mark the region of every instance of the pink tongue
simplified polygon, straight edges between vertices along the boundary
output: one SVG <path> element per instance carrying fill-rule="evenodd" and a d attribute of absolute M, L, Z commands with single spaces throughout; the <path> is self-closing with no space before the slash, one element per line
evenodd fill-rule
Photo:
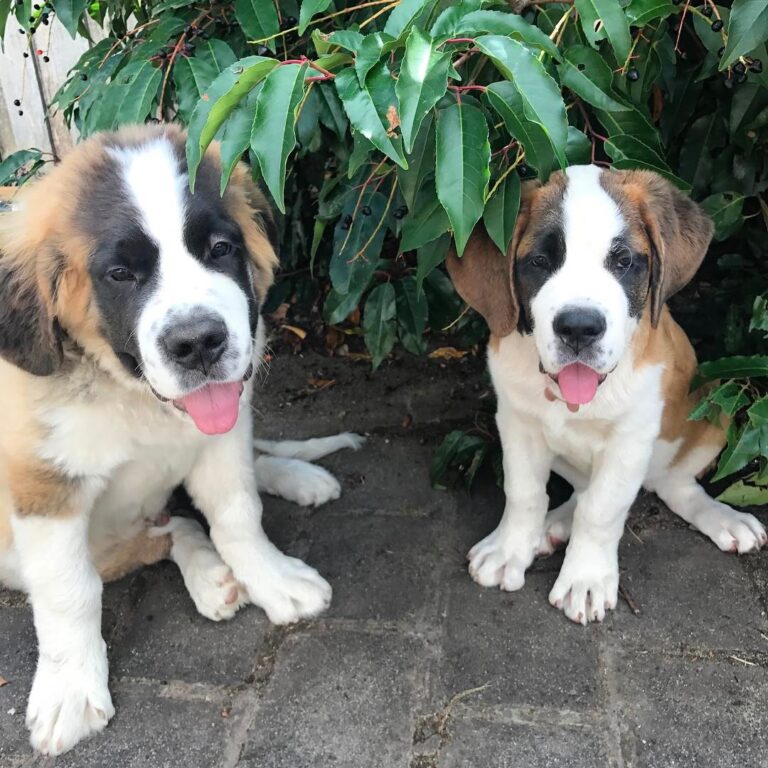
<path fill-rule="evenodd" d="M 589 403 L 595 396 L 599 382 L 599 377 L 597 372 L 587 366 L 580 363 L 573 363 L 561 370 L 557 380 L 562 394 L 567 403 L 579 405 Z"/>
<path fill-rule="evenodd" d="M 242 385 L 239 381 L 230 383 L 222 383 L 210 384 L 183 397 L 178 402 L 191 417 L 200 431 L 208 435 L 222 434 L 231 430 L 235 425 L 239 412 L 239 403 Z"/>

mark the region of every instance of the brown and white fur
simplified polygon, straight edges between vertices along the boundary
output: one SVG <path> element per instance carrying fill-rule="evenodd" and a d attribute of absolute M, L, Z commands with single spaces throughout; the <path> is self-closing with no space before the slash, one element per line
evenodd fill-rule
<path fill-rule="evenodd" d="M 173 127 L 138 127 L 88 139 L 45 177 L 23 189 L 14 199 L 14 211 L 0 216 L 0 388 L 4 409 L 0 425 L 0 582 L 30 594 L 40 656 L 26 716 L 33 748 L 56 755 L 107 724 L 114 711 L 109 691 L 106 649 L 101 636 L 101 580 L 119 577 L 139 565 L 168 557 L 176 562 L 199 612 L 212 620 L 229 619 L 248 600 L 261 607 L 275 624 L 317 615 L 329 605 L 332 589 L 313 568 L 280 552 L 263 533 L 258 488 L 304 504 L 319 504 L 339 496 L 339 483 L 324 470 L 302 461 L 361 444 L 356 435 L 343 435 L 300 443 L 257 443 L 265 454 L 253 461 L 250 373 L 262 364 L 264 330 L 259 311 L 277 262 L 269 236 L 271 213 L 244 167 L 237 167 L 222 198 L 218 192 L 219 162 L 216 147 L 210 148 L 201 166 L 193 196 L 188 189 L 183 135 Z M 200 424 L 218 434 L 204 434 L 183 409 L 189 393 L 214 385 L 230 393 L 227 409 L 235 424 Z M 163 518 L 170 492 L 182 482 L 210 524 L 210 537 L 191 519 Z"/>
<path fill-rule="evenodd" d="M 509 252 L 504 256 L 478 226 L 461 259 L 450 253 L 448 267 L 458 291 L 466 301 L 485 316 L 492 332 L 487 358 L 498 400 L 497 421 L 502 443 L 506 507 L 498 528 L 469 551 L 470 573 L 480 585 L 517 591 L 536 554 L 550 554 L 557 545 L 569 541 L 564 562 L 548 600 L 575 622 L 601 621 L 616 605 L 619 576 L 617 551 L 627 514 L 642 486 L 657 493 L 670 509 L 726 551 L 742 553 L 760 549 L 768 540 L 762 523 L 709 497 L 696 479 L 714 461 L 725 443 L 724 431 L 704 421 L 686 421 L 698 397 L 688 392 L 697 364 L 691 344 L 663 303 L 693 277 L 707 250 L 714 228 L 700 208 L 659 176 L 645 171 L 617 171 L 582 165 L 554 175 L 546 185 L 527 184 Z M 600 381 L 592 400 L 585 404 L 567 403 L 557 380 L 563 369 L 576 361 L 592 368 Z M 552 470 L 572 484 L 574 494 L 565 504 L 547 514 L 546 482 Z M 566 316 L 595 320 L 587 335 L 574 342 L 572 328 L 561 321 Z"/>

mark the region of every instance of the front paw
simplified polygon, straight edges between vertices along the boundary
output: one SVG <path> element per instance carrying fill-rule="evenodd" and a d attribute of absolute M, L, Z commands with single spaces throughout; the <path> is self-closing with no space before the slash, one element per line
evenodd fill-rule
<path fill-rule="evenodd" d="M 568 549 L 559 575 L 549 595 L 549 602 L 555 607 L 562 610 L 568 618 L 577 623 L 584 625 L 589 621 L 603 621 L 606 611 L 615 609 L 617 602 L 619 577 L 617 556 L 615 552 L 607 553 L 597 546 L 582 547 L 573 541 Z"/>
<path fill-rule="evenodd" d="M 301 620 L 315 617 L 327 609 L 331 603 L 332 590 L 329 584 L 312 568 L 299 559 L 287 556 L 274 547 L 266 552 L 257 554 L 258 562 L 248 574 L 240 574 L 240 580 L 246 588 L 251 601 L 262 608 L 271 622 L 275 624 L 288 624 Z"/>
<path fill-rule="evenodd" d="M 302 506 L 319 506 L 329 501 L 338 499 L 341 494 L 341 486 L 334 476 L 325 469 L 306 462 L 297 462 L 298 468 L 296 473 L 280 494 L 285 498 Z"/>
<path fill-rule="evenodd" d="M 107 685 L 107 668 L 106 653 L 103 642 L 99 639 L 103 651 L 97 657 L 86 660 L 53 660 L 41 655 L 28 702 L 26 724 L 30 731 L 30 742 L 33 748 L 45 755 L 58 755 L 69 750 L 83 739 L 103 729 L 115 713 Z"/>
<path fill-rule="evenodd" d="M 524 575 L 526 570 L 532 563 L 536 553 L 536 543 L 525 536 L 511 535 L 500 527 L 473 547 L 468 554 L 470 575 L 480 586 L 493 587 L 497 586 L 506 591 L 516 591 L 523 587 L 525 580 Z M 537 543 L 540 537 L 534 538 Z"/>

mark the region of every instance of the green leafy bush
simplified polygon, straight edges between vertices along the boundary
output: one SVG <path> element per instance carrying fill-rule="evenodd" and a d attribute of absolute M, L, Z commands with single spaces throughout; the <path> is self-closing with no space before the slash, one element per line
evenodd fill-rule
<path fill-rule="evenodd" d="M 675 309 L 705 359 L 721 358 L 702 367 L 703 377 L 724 379 L 693 417 L 718 418 L 721 410 L 734 418 L 718 474 L 747 473 L 739 482 L 750 501 L 768 498 L 768 406 L 764 384 L 768 360 L 758 355 L 766 333 L 766 265 L 768 206 L 762 197 L 768 184 L 767 4 L 762 0 L 736 0 L 715 4 L 709 0 L 531 0 L 446 2 L 442 0 L 243 0 L 204 3 L 187 0 L 52 1 L 37 10 L 26 0 L 11 8 L 0 1 L 0 28 L 11 11 L 24 31 L 34 29 L 55 12 L 72 35 L 87 35 L 86 15 L 108 33 L 82 57 L 52 103 L 83 134 L 150 119 L 177 120 L 189 126 L 188 159 L 192 184 L 201 154 L 214 138 L 221 140 L 224 185 L 235 163 L 244 156 L 283 212 L 283 277 L 272 292 L 273 307 L 295 296 L 301 306 L 320 300 L 325 323 L 336 327 L 362 315 L 361 332 L 375 368 L 398 343 L 413 354 L 426 352 L 425 331 L 451 330 L 464 345 L 477 343 L 485 333 L 482 321 L 462 306 L 441 266 L 452 233 L 461 252 L 475 223 L 482 218 L 496 244 L 504 249 L 512 236 L 523 178 L 547 175 L 568 164 L 592 162 L 656 170 L 701 201 L 716 223 L 716 242 L 697 282 L 676 303 Z M 464 442 L 452 437 L 453 452 L 470 461 L 485 449 L 472 433 Z M 4 162 L 6 176 L 40 161 L 40 153 Z"/>

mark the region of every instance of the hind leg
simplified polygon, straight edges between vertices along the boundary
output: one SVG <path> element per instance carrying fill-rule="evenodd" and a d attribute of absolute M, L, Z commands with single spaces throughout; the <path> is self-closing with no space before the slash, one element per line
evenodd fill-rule
<path fill-rule="evenodd" d="M 768 542 L 768 536 L 764 527 L 753 515 L 736 511 L 727 505 L 709 497 L 693 476 L 677 472 L 673 472 L 661 479 L 657 479 L 651 488 L 673 512 L 711 539 L 721 550 L 740 554 L 758 550 Z"/>

